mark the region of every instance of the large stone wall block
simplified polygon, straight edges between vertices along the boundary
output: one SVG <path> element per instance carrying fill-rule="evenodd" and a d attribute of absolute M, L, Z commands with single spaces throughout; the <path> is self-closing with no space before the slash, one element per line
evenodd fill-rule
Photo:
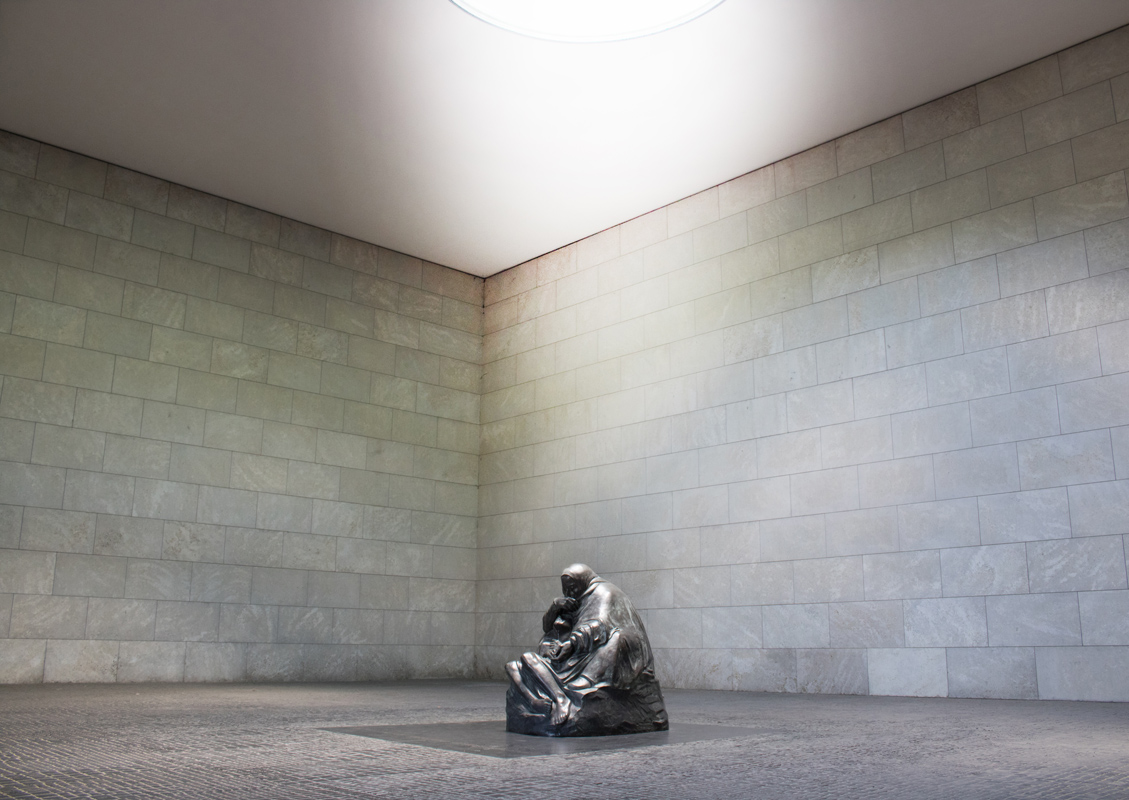
<path fill-rule="evenodd" d="M 803 649 L 796 651 L 797 673 L 797 688 L 799 692 L 829 694 L 868 694 L 868 680 L 867 651 L 859 649 Z"/>
<path fill-rule="evenodd" d="M 1088 277 L 1087 261 L 1082 233 L 1075 233 L 1000 253 L 997 257 L 1001 296 L 1007 297 Z"/>
<path fill-rule="evenodd" d="M 1007 348 L 1012 390 L 1017 391 L 1069 382 L 1098 376 L 1102 372 L 1097 336 L 1092 328 L 1011 345 Z"/>
<path fill-rule="evenodd" d="M 1129 391 L 1129 373 L 1120 373 L 1114 375 L 1075 382 L 1057 387 L 1062 433 L 1068 433 L 1129 424 L 1129 405 L 1123 401 Z"/>
<path fill-rule="evenodd" d="M 949 548 L 941 551 L 941 566 L 943 593 L 947 597 L 1025 594 L 1029 589 L 1026 546 L 1017 543 L 974 547 Z"/>
<path fill-rule="evenodd" d="M 703 566 L 743 564 L 759 561 L 759 525 L 754 522 L 744 522 L 700 528 L 701 556 Z M 620 556 L 625 559 L 629 557 L 626 548 Z"/>
<path fill-rule="evenodd" d="M 946 651 L 942 648 L 915 648 L 887 649 L 875 648 L 867 651 L 869 694 L 876 695 L 931 697 L 943 697 L 948 695 Z"/>
<path fill-rule="evenodd" d="M 798 691 L 796 650 L 787 648 L 785 649 L 762 649 L 734 650 L 733 655 L 733 667 L 735 675 L 735 688 L 740 691 L 793 692 Z"/>
<path fill-rule="evenodd" d="M 1075 537 L 1088 536 L 1100 536 L 1129 533 L 1129 480 L 1078 485 L 1069 487 L 1068 492 L 1072 533 Z"/>
<path fill-rule="evenodd" d="M 1129 40 L 1129 34 L 1122 27 L 1111 32 L 1079 44 L 1062 52 L 1059 57 L 1064 89 L 1068 92 L 1129 71 L 1129 59 L 1126 55 L 1125 47 Z"/>
<path fill-rule="evenodd" d="M 1037 647 L 1035 651 L 1040 699 L 1085 700 L 1091 701 L 1122 702 L 1129 700 L 1129 681 L 1125 680 L 1129 672 L 1125 647 Z"/>
<path fill-rule="evenodd" d="M 934 464 L 938 498 L 974 497 L 983 494 L 1017 491 L 1020 487 L 1021 472 L 1017 465 L 1015 445 L 1004 444 L 936 454 Z M 975 501 L 972 506 L 975 513 Z"/>
<path fill-rule="evenodd" d="M 1081 644 L 1081 632 L 1078 600 L 1076 593 L 1053 593 L 988 597 L 986 601 L 989 639 L 990 646 L 1069 646 Z"/>
<path fill-rule="evenodd" d="M 1034 203 L 1035 216 L 1040 239 L 1049 238 L 1096 226 L 1129 216 L 1129 199 L 1126 195 L 1126 183 L 1123 173 L 1113 173 L 1036 197 Z"/>
<path fill-rule="evenodd" d="M 859 492 L 857 468 L 850 466 L 816 472 L 798 474 L 790 477 L 792 514 L 805 515 L 854 510 L 859 507 Z"/>
<path fill-rule="evenodd" d="M 858 469 L 860 505 L 865 508 L 924 502 L 936 499 L 933 463 L 931 456 L 922 456 L 860 465 Z"/>
<path fill-rule="evenodd" d="M 886 354 L 887 366 L 892 369 L 912 364 L 931 361 L 961 354 L 963 349 L 960 315 L 956 310 L 885 328 Z"/>
<path fill-rule="evenodd" d="M 218 639 L 222 642 L 270 642 L 278 640 L 278 618 L 279 610 L 278 606 L 239 604 L 225 604 L 220 606 L 220 618 Z"/>
<path fill-rule="evenodd" d="M 740 606 L 790 603 L 794 602 L 793 564 L 789 562 L 737 565 L 731 567 L 731 583 L 732 603 Z"/>
<path fill-rule="evenodd" d="M 700 540 L 698 528 L 678 530 L 666 530 L 647 533 L 646 558 L 645 562 L 647 569 L 664 569 L 699 566 L 700 562 Z"/>
<path fill-rule="evenodd" d="M 122 515 L 128 515 L 133 507 L 134 499 L 135 479 L 131 477 L 110 475 L 103 473 L 68 469 L 63 501 L 64 509 Z"/>
<path fill-rule="evenodd" d="M 911 150 L 978 125 L 980 121 L 978 110 L 977 87 L 969 87 L 913 109 L 902 114 L 905 141 L 907 150 Z"/>
<path fill-rule="evenodd" d="M 1129 371 L 1129 321 L 1122 321 L 1098 327 L 1099 348 L 1102 355 L 1102 367 L 1105 374 Z"/>
<path fill-rule="evenodd" d="M 840 174 L 854 172 L 854 170 L 894 156 L 898 156 L 904 149 L 902 130 L 902 119 L 899 115 L 893 117 L 835 140 L 835 161 L 838 165 Z"/>
<path fill-rule="evenodd" d="M 743 606 L 737 607 L 719 606 L 702 609 L 702 632 L 703 648 L 742 649 L 762 648 L 762 609 L 755 606 Z"/>
<path fill-rule="evenodd" d="M 810 271 L 814 301 L 821 301 L 879 285 L 881 280 L 877 247 L 873 246 L 855 249 L 842 255 L 813 264 Z"/>
<path fill-rule="evenodd" d="M 1037 291 L 962 309 L 962 322 L 966 351 L 982 350 L 1007 344 L 1048 336 L 1047 310 L 1043 292 Z"/>
<path fill-rule="evenodd" d="M 49 341 L 72 346 L 81 346 L 84 337 L 88 311 L 68 305 L 58 304 L 23 296 L 17 296 L 12 307 L 9 331 L 17 336 Z M 30 347 L 31 343 L 22 344 L 16 339 L 5 339 L 9 347 Z M 7 364 L 19 364 L 18 360 L 9 355 Z M 20 374 L 16 369 L 7 368 L 4 374 Z M 22 371 L 30 371 L 26 366 Z"/>
<path fill-rule="evenodd" d="M 920 305 L 917 279 L 912 277 L 867 289 L 848 295 L 848 317 L 850 330 L 852 334 L 915 319 L 920 316 Z"/>
<path fill-rule="evenodd" d="M 3 392 L 0 396 L 0 414 L 6 417 L 63 426 L 71 426 L 73 419 L 75 400 L 75 389 L 16 377 L 6 377 L 4 381 Z"/>
<path fill-rule="evenodd" d="M 908 196 L 899 196 L 864 207 L 843 216 L 843 248 L 848 256 L 853 253 L 858 253 L 860 248 L 869 247 L 910 234 L 913 230 L 910 200 Z"/>
<path fill-rule="evenodd" d="M 989 641 L 984 598 L 978 597 L 907 600 L 904 604 L 906 647 L 985 647 Z"/>
<path fill-rule="evenodd" d="M 825 524 L 827 555 L 832 556 L 859 555 L 870 553 L 892 552 L 898 549 L 898 509 L 891 507 L 880 507 L 824 515 Z"/>
<path fill-rule="evenodd" d="M 1129 243 L 1129 220 L 1119 220 L 1107 224 L 1085 230 L 1084 235 L 1089 274 L 1093 276 L 1114 272 L 1129 266 L 1129 258 L 1126 254 Z M 1129 79 L 1126 84 L 1129 88 Z"/>
<path fill-rule="evenodd" d="M 23 504 L 47 508 L 60 508 L 63 504 L 66 471 L 61 468 L 47 467 L 7 462 L 0 462 L 0 502 L 11 504 Z"/>
<path fill-rule="evenodd" d="M 1024 153 L 1024 131 L 1020 114 L 1010 114 L 998 118 L 996 113 L 987 113 L 981 100 L 981 120 L 984 124 L 946 138 L 942 141 L 948 177 L 962 175 Z M 980 84 L 982 88 L 991 84 Z"/>
<path fill-rule="evenodd" d="M 825 383 L 818 386 L 795 390 L 788 393 L 787 400 L 789 426 L 791 430 L 799 430 L 846 422 L 853 418 L 853 387 L 851 381 L 839 381 L 832 383 Z"/>
<path fill-rule="evenodd" d="M 6 639 L 0 640 L 0 684 L 31 684 L 43 682 L 46 640 L 20 639 Z"/>
<path fill-rule="evenodd" d="M 952 648 L 947 651 L 949 697 L 966 697 L 1008 699 L 1038 699 L 1039 695 L 1036 677 L 1035 648 L 993 648 Z"/>
<path fill-rule="evenodd" d="M 280 607 L 278 611 L 278 641 L 286 643 L 298 643 L 331 644 L 333 639 L 332 610 L 321 608 Z"/>
<path fill-rule="evenodd" d="M 829 609 L 830 643 L 834 648 L 888 648 L 905 646 L 905 634 L 902 601 L 868 601 L 861 602 L 831 603 Z"/>
<path fill-rule="evenodd" d="M 1085 592 L 1126 588 L 1125 554 L 1121 536 L 1103 536 L 1031 543 L 1027 545 L 1030 587 L 1032 592 Z"/>
<path fill-rule="evenodd" d="M 23 515 L 23 528 L 20 540 L 20 548 L 27 550 L 36 550 L 75 553 L 92 553 L 97 519 L 94 514 L 50 509 L 26 508 Z"/>
<path fill-rule="evenodd" d="M 970 497 L 966 498 L 899 506 L 896 511 L 896 522 L 900 549 L 907 551 L 964 547 L 978 545 L 980 540 L 978 512 L 976 500 Z M 953 467 L 962 467 L 966 465 L 957 464 Z"/>
<path fill-rule="evenodd" d="M 53 592 L 59 595 L 67 595 L 79 597 L 123 597 L 126 577 L 126 560 L 121 558 L 96 555 L 81 555 L 62 553 L 57 555 Z"/>
<path fill-rule="evenodd" d="M 272 605 L 305 605 L 307 600 L 307 571 L 297 570 L 255 567 L 252 574 L 252 603 Z"/>
<path fill-rule="evenodd" d="M 795 599 L 797 603 L 821 603 L 851 601 L 859 601 L 863 599 L 863 560 L 861 556 L 801 560 L 794 563 L 794 579 Z"/>
<path fill-rule="evenodd" d="M 194 601 L 228 603 L 250 603 L 252 572 L 251 567 L 203 563 L 193 563 L 190 599 Z"/>
<path fill-rule="evenodd" d="M 989 209 L 988 185 L 985 172 L 981 169 L 912 192 L 910 196 L 915 229 L 922 230 L 930 228 Z"/>
<path fill-rule="evenodd" d="M 47 644 L 44 664 L 43 683 L 111 683 L 116 680 L 118 664 L 119 642 L 94 641 L 50 640 Z"/>
<path fill-rule="evenodd" d="M 1033 489 L 1074 484 L 1081 484 L 1112 480 L 1114 476 L 1114 465 L 1110 439 L 1107 431 L 1100 430 L 1040 439 L 1036 439 L 1018 443 L 1017 449 L 1020 477 L 1024 489 Z"/>
<path fill-rule="evenodd" d="M 824 426 L 820 431 L 822 460 L 825 467 L 832 468 L 856 464 L 890 460 L 893 456 L 890 424 L 886 416 Z"/>
<path fill-rule="evenodd" d="M 1093 277 L 1049 288 L 1047 292 L 1047 307 L 1052 332 L 1075 330 L 1086 327 L 1125 320 L 1129 317 L 1129 271 L 1123 269 L 1116 271 L 1097 275 Z"/>
<path fill-rule="evenodd" d="M 219 563 L 223 561 L 225 537 L 224 529 L 218 525 L 198 524 L 167 521 L 164 523 L 162 557 L 166 559 Z"/>
<path fill-rule="evenodd" d="M 760 525 L 760 557 L 762 561 L 789 561 L 808 558 L 819 558 L 826 555 L 826 540 L 824 518 L 821 514 L 808 516 L 763 521 Z"/>
<path fill-rule="evenodd" d="M 103 470 L 107 472 L 143 478 L 168 479 L 171 454 L 171 447 L 169 443 L 143 438 L 111 434 L 106 437 L 105 453 L 101 466 Z M 135 505 L 137 500 L 137 488 L 135 484 L 134 499 Z"/>
<path fill-rule="evenodd" d="M 154 633 L 156 602 L 149 600 L 140 600 L 100 598 L 90 598 L 86 623 L 86 638 L 101 640 L 138 641 L 152 640 Z"/>
<path fill-rule="evenodd" d="M 157 607 L 154 638 L 159 641 L 171 641 L 175 642 L 196 641 L 213 642 L 217 640 L 220 605 L 215 603 L 170 601 L 159 601 Z"/>
<path fill-rule="evenodd" d="M 1039 490 L 983 496 L 978 499 L 981 531 L 981 541 L 985 544 L 1036 541 L 1051 539 L 1070 538 L 1071 532 L 1066 488 L 1052 488 Z"/>
<path fill-rule="evenodd" d="M 35 423 L 20 420 L 0 419 L 0 460 L 6 461 L 25 462 L 30 461 L 34 437 Z"/>
<path fill-rule="evenodd" d="M 184 661 L 184 682 L 228 682 L 245 680 L 247 676 L 247 656 L 246 647 L 241 644 L 221 644 L 189 642 L 186 646 Z"/>
<path fill-rule="evenodd" d="M 926 551 L 867 555 L 862 558 L 866 600 L 884 600 L 941 597 L 941 571 L 938 551 Z"/>
<path fill-rule="evenodd" d="M 884 371 L 854 379 L 853 383 L 854 393 L 855 415 L 857 419 L 887 415 L 927 407 L 928 401 L 926 367 L 922 364 Z"/>
<path fill-rule="evenodd" d="M 1123 75 L 1119 75 L 1111 80 L 1111 89 L 1113 94 L 1116 113 L 1119 122 L 1126 121 L 1129 117 L 1129 79 Z"/>
<path fill-rule="evenodd" d="M 1055 145 L 1014 157 L 1005 161 L 989 165 L 987 171 L 990 198 L 994 207 L 1008 204 L 1073 184 L 1075 180 L 1075 166 L 1070 144 L 1066 141 Z"/>
<path fill-rule="evenodd" d="M 164 600 L 187 600 L 190 594 L 191 574 L 191 563 L 151 559 L 130 559 L 127 564 L 125 596 L 129 598 Z"/>
<path fill-rule="evenodd" d="M 23 508 L 19 506 L 0 506 L 0 548 L 9 549 L 18 549 L 21 533 Z"/>
<path fill-rule="evenodd" d="M 184 642 L 140 642 L 128 641 L 121 643 L 119 647 L 116 680 L 121 683 L 140 682 L 181 682 L 184 678 L 186 649 L 188 645 Z"/>
<path fill-rule="evenodd" d="M 1028 150 L 1034 150 L 1084 134 L 1113 124 L 1115 120 L 1114 107 L 1109 84 L 1103 82 L 1070 93 L 1025 110 L 1023 114 L 1023 127 Z"/>
<path fill-rule="evenodd" d="M 18 595 L 12 600 L 10 637 L 15 638 L 83 639 L 87 614 L 88 599 L 84 597 L 75 597 L 40 595 Z"/>
<path fill-rule="evenodd" d="M 981 446 L 1054 435 L 1060 432 L 1057 395 L 1053 387 L 1023 392 L 1015 392 L 971 401 L 969 405 L 974 445 Z"/>
<path fill-rule="evenodd" d="M 1007 72 L 977 85 L 976 92 L 981 121 L 996 119 L 1061 95 L 1063 91 L 1058 56 L 1054 55 Z"/>
<path fill-rule="evenodd" d="M 982 397 L 1003 394 L 1009 392 L 1008 363 L 1007 350 L 1001 346 L 991 349 L 945 358 L 926 364 L 929 398 L 932 405 L 957 403 Z"/>
<path fill-rule="evenodd" d="M 1078 594 L 1083 644 L 1087 646 L 1098 645 L 1129 645 L 1129 592 L 1122 590 L 1114 591 L 1082 592 Z"/>
<path fill-rule="evenodd" d="M 921 315 L 929 316 L 999 299 L 1000 295 L 996 256 L 991 255 L 924 274 L 918 277 Z"/>
<path fill-rule="evenodd" d="M 820 466 L 819 443 L 819 430 L 808 430 L 759 438 L 757 443 L 758 473 L 763 480 L 776 476 L 817 470 Z"/>

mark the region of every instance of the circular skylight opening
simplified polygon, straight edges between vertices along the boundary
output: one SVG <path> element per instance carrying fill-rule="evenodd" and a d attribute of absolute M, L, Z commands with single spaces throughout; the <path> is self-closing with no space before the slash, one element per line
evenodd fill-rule
<path fill-rule="evenodd" d="M 451 0 L 457 5 L 480 19 L 507 30 L 537 38 L 568 42 L 604 42 L 635 38 L 663 31 L 685 23 L 711 10 L 725 0 Z"/>

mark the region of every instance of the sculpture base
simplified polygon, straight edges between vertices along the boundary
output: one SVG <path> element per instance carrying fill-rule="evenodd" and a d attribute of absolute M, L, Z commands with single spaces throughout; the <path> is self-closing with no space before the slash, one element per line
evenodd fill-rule
<path fill-rule="evenodd" d="M 579 695 L 579 699 L 573 701 L 573 711 L 561 726 L 551 725 L 549 709 L 534 709 L 527 697 L 514 685 L 510 684 L 506 700 L 507 720 L 506 731 L 539 736 L 567 737 L 618 735 L 668 730 L 669 726 L 659 682 L 652 676 L 643 676 L 630 690 L 619 690 L 608 687 L 589 690 Z"/>

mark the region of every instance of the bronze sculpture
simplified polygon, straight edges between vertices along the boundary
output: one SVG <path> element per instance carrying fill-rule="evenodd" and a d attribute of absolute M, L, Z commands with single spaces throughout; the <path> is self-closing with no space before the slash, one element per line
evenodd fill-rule
<path fill-rule="evenodd" d="M 536 653 L 528 652 L 505 666 L 512 682 L 507 693 L 507 731 L 546 736 L 576 736 L 626 734 L 669 729 L 660 685 L 655 676 L 653 656 L 643 623 L 630 601 L 619 588 L 596 575 L 586 564 L 573 564 L 561 574 L 563 596 L 555 599 L 541 621 L 544 633 Z"/>

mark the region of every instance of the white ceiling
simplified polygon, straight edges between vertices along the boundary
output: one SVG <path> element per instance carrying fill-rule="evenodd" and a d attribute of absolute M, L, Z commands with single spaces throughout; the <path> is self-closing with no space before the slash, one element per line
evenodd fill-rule
<path fill-rule="evenodd" d="M 567 44 L 531 39 L 491 27 L 444 0 L 0 0 L 0 127 L 14 132 L 452 267 L 485 276 L 880 119 L 1129 22 L 1126 0 L 728 0 L 699 20 L 651 37 L 615 43 Z"/>

